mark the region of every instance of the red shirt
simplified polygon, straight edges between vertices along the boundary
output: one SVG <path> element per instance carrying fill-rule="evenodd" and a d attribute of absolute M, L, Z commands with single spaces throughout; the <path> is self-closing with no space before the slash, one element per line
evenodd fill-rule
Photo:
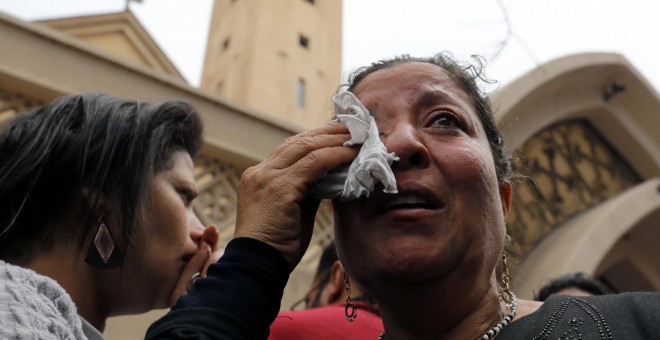
<path fill-rule="evenodd" d="M 339 304 L 299 311 L 280 312 L 278 316 L 270 327 L 270 335 L 268 339 L 275 340 L 308 339 L 370 339 L 377 340 L 379 335 L 383 332 L 383 325 L 377 309 L 356 301 L 358 308 L 358 314 L 354 322 L 348 322 L 345 317 L 344 304 Z"/>

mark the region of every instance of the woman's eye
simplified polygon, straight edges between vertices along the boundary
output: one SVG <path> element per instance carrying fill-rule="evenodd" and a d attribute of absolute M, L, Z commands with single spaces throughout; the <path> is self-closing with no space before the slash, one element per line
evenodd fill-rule
<path fill-rule="evenodd" d="M 457 128 L 463 130 L 463 125 L 460 119 L 456 115 L 451 112 L 447 111 L 437 111 L 437 113 L 433 116 L 432 121 L 432 125 L 437 127 L 448 128 Z"/>
<path fill-rule="evenodd" d="M 179 195 L 180 195 L 183 202 L 187 205 L 189 205 L 194 200 L 195 196 L 193 193 L 187 190 L 178 190 Z"/>

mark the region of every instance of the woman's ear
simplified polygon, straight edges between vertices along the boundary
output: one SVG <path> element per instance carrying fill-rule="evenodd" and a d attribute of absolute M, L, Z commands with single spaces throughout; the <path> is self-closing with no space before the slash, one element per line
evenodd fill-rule
<path fill-rule="evenodd" d="M 505 219 L 507 217 L 510 206 L 511 200 L 512 188 L 512 184 L 508 180 L 503 182 L 500 186 L 500 192 L 502 208 L 504 215 Z"/>
<path fill-rule="evenodd" d="M 102 215 L 105 209 L 107 209 L 106 205 L 107 201 L 104 195 L 99 193 L 99 191 L 95 189 L 91 189 L 84 187 L 86 188 L 82 188 L 82 194 L 85 201 L 89 210 L 93 213 L 97 215 Z"/>
<path fill-rule="evenodd" d="M 327 287 L 328 291 L 328 296 L 326 304 L 334 304 L 344 299 L 346 297 L 343 295 L 344 289 L 344 284 L 343 286 L 344 276 L 344 269 L 342 265 L 339 260 L 336 260 L 331 267 L 330 280 Z"/>

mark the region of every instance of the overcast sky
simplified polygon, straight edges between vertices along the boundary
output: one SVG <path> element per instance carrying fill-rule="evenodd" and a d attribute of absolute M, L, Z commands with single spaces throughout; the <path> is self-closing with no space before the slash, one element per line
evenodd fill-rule
<path fill-rule="evenodd" d="M 564 55 L 585 52 L 614 52 L 622 54 L 652 83 L 656 90 L 660 89 L 660 19 L 660 0 L 555 0 L 551 1 L 531 0 L 397 0 L 344 0 L 343 15 L 343 73 L 376 60 L 404 53 L 420 56 L 428 56 L 443 50 L 450 50 L 462 60 L 475 53 L 488 58 L 487 75 L 504 85 L 538 65 Z M 145 0 L 141 3 L 131 2 L 130 8 L 193 86 L 199 83 L 210 16 L 212 0 Z M 122 0 L 0 0 L 0 10 L 27 20 L 32 20 L 119 11 L 125 8 L 126 2 Z M 501 3 L 506 10 L 513 34 L 497 58 L 492 57 L 507 36 L 507 25 Z"/>

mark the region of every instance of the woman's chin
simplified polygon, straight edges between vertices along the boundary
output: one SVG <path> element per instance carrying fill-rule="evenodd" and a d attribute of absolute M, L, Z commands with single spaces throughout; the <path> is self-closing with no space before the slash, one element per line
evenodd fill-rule
<path fill-rule="evenodd" d="M 415 254 L 405 254 L 392 259 L 381 261 L 373 266 L 375 270 L 374 277 L 395 283 L 410 284 L 419 283 L 442 274 L 445 270 L 446 264 L 435 257 L 423 256 L 412 256 Z"/>

